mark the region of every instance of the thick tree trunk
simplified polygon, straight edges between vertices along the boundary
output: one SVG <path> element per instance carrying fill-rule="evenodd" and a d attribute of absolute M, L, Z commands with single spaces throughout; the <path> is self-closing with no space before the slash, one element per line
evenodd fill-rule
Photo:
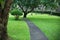
<path fill-rule="evenodd" d="M 22 17 L 26 18 L 27 17 L 27 13 L 25 12 L 24 11 L 24 16 Z"/>
<path fill-rule="evenodd" d="M 1 40 L 2 36 L 1 38 L 2 34 L 2 31 L 3 27 L 1 15 L 2 11 L 1 3 L 0 5 L 0 40 Z"/>
<path fill-rule="evenodd" d="M 7 32 L 7 26 L 8 18 L 8 14 L 10 7 L 12 0 L 6 0 L 4 8 L 5 9 L 1 9 L 1 5 L 0 8 L 0 40 L 7 40 L 8 37 Z"/>

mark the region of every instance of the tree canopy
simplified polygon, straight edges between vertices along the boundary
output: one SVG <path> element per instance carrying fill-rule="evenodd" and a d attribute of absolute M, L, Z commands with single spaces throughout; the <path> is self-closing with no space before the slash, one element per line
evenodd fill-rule
<path fill-rule="evenodd" d="M 40 2 L 40 0 L 18 0 L 18 4 L 21 8 L 22 9 L 24 10 L 22 11 L 28 11 L 26 12 L 30 11 L 38 6 Z M 30 10 L 27 10 L 28 9 Z"/>
<path fill-rule="evenodd" d="M 41 0 L 41 4 L 43 4 L 43 5 L 48 7 L 49 6 L 53 8 L 55 8 L 59 5 L 56 4 L 58 3 L 57 0 Z"/>
<path fill-rule="evenodd" d="M 40 0 L 19 0 L 17 1 L 19 6 L 22 10 L 24 13 L 24 15 L 28 15 L 27 14 L 34 10 L 34 8 L 35 8 L 40 4 Z M 27 16 L 23 16 L 25 17 Z"/>
<path fill-rule="evenodd" d="M 23 13 L 24 13 L 24 17 L 26 17 L 26 15 L 32 11 L 37 7 L 42 4 L 42 5 L 46 6 L 46 8 L 50 7 L 52 9 L 56 9 L 60 3 L 60 1 L 58 0 L 13 0 L 13 5 L 12 3 L 13 7 L 12 5 L 13 8 L 17 6 L 19 6 Z"/>

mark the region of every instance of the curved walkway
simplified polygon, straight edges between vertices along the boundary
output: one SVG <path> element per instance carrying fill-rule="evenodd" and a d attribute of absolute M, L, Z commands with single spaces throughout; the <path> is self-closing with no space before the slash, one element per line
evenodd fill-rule
<path fill-rule="evenodd" d="M 29 20 L 25 18 L 24 20 L 25 20 L 28 25 L 30 29 L 30 32 L 31 40 L 49 40 L 47 38 L 41 30 Z"/>

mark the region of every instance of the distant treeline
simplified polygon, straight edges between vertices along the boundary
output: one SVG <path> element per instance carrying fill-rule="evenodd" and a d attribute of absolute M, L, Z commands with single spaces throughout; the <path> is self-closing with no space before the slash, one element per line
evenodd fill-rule
<path fill-rule="evenodd" d="M 35 13 L 47 14 L 53 15 L 60 16 L 60 12 L 56 12 L 46 11 L 32 11 Z"/>

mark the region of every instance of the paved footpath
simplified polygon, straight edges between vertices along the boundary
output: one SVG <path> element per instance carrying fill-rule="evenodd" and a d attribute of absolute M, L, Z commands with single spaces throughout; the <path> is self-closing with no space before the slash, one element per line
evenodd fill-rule
<path fill-rule="evenodd" d="M 29 20 L 25 18 L 24 20 L 25 20 L 29 27 L 30 31 L 31 40 L 48 40 L 48 39 L 40 29 Z"/>

